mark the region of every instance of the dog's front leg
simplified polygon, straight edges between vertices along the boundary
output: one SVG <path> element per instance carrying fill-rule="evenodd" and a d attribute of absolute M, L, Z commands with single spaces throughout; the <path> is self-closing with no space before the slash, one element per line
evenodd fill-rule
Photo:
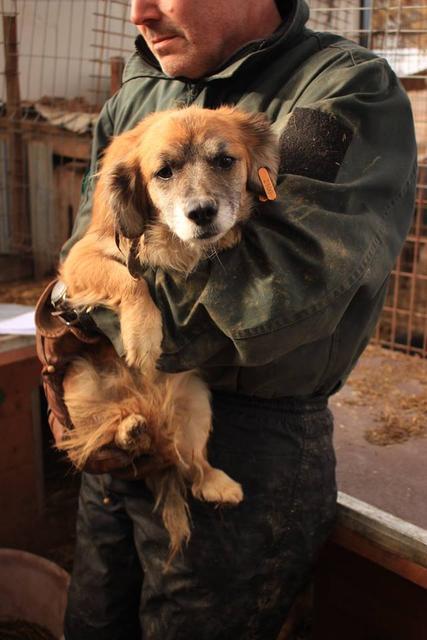
<path fill-rule="evenodd" d="M 130 295 L 123 297 L 120 306 L 120 319 L 123 343 L 126 354 L 126 361 L 129 366 L 138 368 L 144 372 L 154 372 L 155 364 L 161 353 L 162 329 L 162 321 L 160 312 L 152 300 L 149 292 L 147 283 L 143 280 L 138 280 L 134 284 Z"/>

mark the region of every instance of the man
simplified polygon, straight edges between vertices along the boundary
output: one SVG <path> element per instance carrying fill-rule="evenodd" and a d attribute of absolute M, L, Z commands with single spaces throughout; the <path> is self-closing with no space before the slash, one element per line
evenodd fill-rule
<path fill-rule="evenodd" d="M 163 353 L 158 366 L 171 373 L 198 367 L 212 388 L 214 424 L 209 460 L 243 484 L 246 499 L 236 508 L 220 509 L 193 499 L 190 504 L 193 521 L 191 542 L 165 575 L 162 569 L 169 542 L 143 480 L 144 460 L 135 462 L 139 479 L 135 479 L 130 461 L 120 451 L 101 452 L 83 475 L 75 562 L 65 625 L 65 640 L 185 640 L 275 639 L 294 599 L 309 581 L 314 559 L 332 526 L 336 499 L 331 417 L 326 401 L 343 383 L 369 339 L 383 302 L 388 276 L 401 247 L 412 216 L 416 170 L 416 150 L 409 104 L 388 64 L 357 45 L 330 34 L 315 34 L 304 27 L 309 12 L 303 0 L 133 0 L 131 15 L 141 34 L 124 74 L 122 89 L 105 105 L 95 132 L 91 176 L 110 137 L 131 128 L 149 112 L 195 103 L 210 109 L 225 104 L 267 113 L 280 137 L 281 159 L 277 202 L 260 204 L 254 217 L 246 224 L 241 245 L 221 255 L 221 261 L 206 261 L 188 278 L 151 269 L 144 273 L 164 321 Z M 123 354 L 116 318 L 99 308 L 91 317 Z M 93 177 L 88 180 L 75 232 L 64 253 L 85 230 L 90 215 Z M 55 410 L 50 420 L 58 438 L 61 425 Z M 54 409 L 52 386 L 47 386 Z"/>

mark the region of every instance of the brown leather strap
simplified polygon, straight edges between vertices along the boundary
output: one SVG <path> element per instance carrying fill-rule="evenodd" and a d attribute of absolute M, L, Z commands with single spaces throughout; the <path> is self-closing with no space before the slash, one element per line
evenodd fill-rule
<path fill-rule="evenodd" d="M 84 343 L 96 343 L 100 338 L 100 336 L 94 335 L 89 335 L 85 332 L 75 325 L 71 326 L 64 324 L 59 318 L 52 315 L 52 308 L 50 303 L 52 290 L 57 281 L 53 280 L 46 288 L 41 295 L 37 303 L 35 311 L 35 323 L 37 328 L 41 335 L 47 338 L 58 338 L 70 333 Z"/>
<path fill-rule="evenodd" d="M 52 281 L 42 294 L 36 306 L 36 341 L 37 353 L 42 365 L 42 381 L 49 408 L 48 418 L 50 427 L 55 439 L 56 445 L 60 447 L 66 429 L 73 428 L 63 397 L 63 381 L 66 370 L 70 363 L 82 350 L 86 350 L 98 342 L 106 340 L 105 336 L 89 336 L 85 334 L 76 326 L 67 326 L 56 317 L 51 315 L 50 295 L 56 281 Z M 148 474 L 166 467 L 175 462 L 160 459 L 158 455 L 148 455 L 140 456 L 134 459 L 125 451 L 112 444 L 94 452 L 85 464 L 84 471 L 95 474 L 110 473 L 123 479 L 132 479 L 143 478 Z"/>
<path fill-rule="evenodd" d="M 52 281 L 42 293 L 37 303 L 35 312 L 36 336 L 36 344 L 37 354 L 42 365 L 42 380 L 48 404 L 50 408 L 49 421 L 57 446 L 61 442 L 64 428 L 73 428 L 66 405 L 63 400 L 63 380 L 66 368 L 78 351 L 79 343 L 93 344 L 99 341 L 101 336 L 86 335 L 78 326 L 68 326 L 52 314 L 51 299 L 51 292 L 57 281 Z"/>

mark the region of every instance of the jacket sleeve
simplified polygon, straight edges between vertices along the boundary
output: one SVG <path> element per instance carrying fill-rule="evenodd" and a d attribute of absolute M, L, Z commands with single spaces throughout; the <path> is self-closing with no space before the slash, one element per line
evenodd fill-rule
<path fill-rule="evenodd" d="M 328 67 L 310 82 L 294 104 L 293 110 L 278 116 L 275 126 L 280 136 L 282 152 L 282 169 L 279 179 L 279 201 L 261 204 L 245 227 L 242 243 L 203 264 L 187 278 L 158 271 L 150 273 L 150 289 L 162 312 L 164 337 L 161 369 L 172 371 L 208 366 L 257 366 L 269 363 L 300 346 L 332 335 L 361 287 L 369 293 L 374 303 L 396 260 L 412 219 L 416 178 L 416 148 L 411 110 L 407 97 L 385 60 L 344 51 L 339 65 Z"/>
<path fill-rule="evenodd" d="M 73 245 L 83 236 L 89 224 L 92 210 L 92 202 L 96 176 L 99 161 L 113 134 L 114 130 L 112 111 L 115 101 L 115 95 L 106 102 L 99 116 L 94 132 L 92 143 L 90 167 L 84 178 L 82 188 L 82 194 L 77 215 L 74 223 L 72 235 L 63 246 L 60 253 L 60 260 L 63 261 L 68 254 Z"/>

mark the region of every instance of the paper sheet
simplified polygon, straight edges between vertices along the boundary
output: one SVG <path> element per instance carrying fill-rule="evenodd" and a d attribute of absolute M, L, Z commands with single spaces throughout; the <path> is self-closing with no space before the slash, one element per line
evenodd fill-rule
<path fill-rule="evenodd" d="M 0 304 L 0 334 L 15 335 L 35 335 L 34 308 L 26 306 L 13 304 Z"/>

